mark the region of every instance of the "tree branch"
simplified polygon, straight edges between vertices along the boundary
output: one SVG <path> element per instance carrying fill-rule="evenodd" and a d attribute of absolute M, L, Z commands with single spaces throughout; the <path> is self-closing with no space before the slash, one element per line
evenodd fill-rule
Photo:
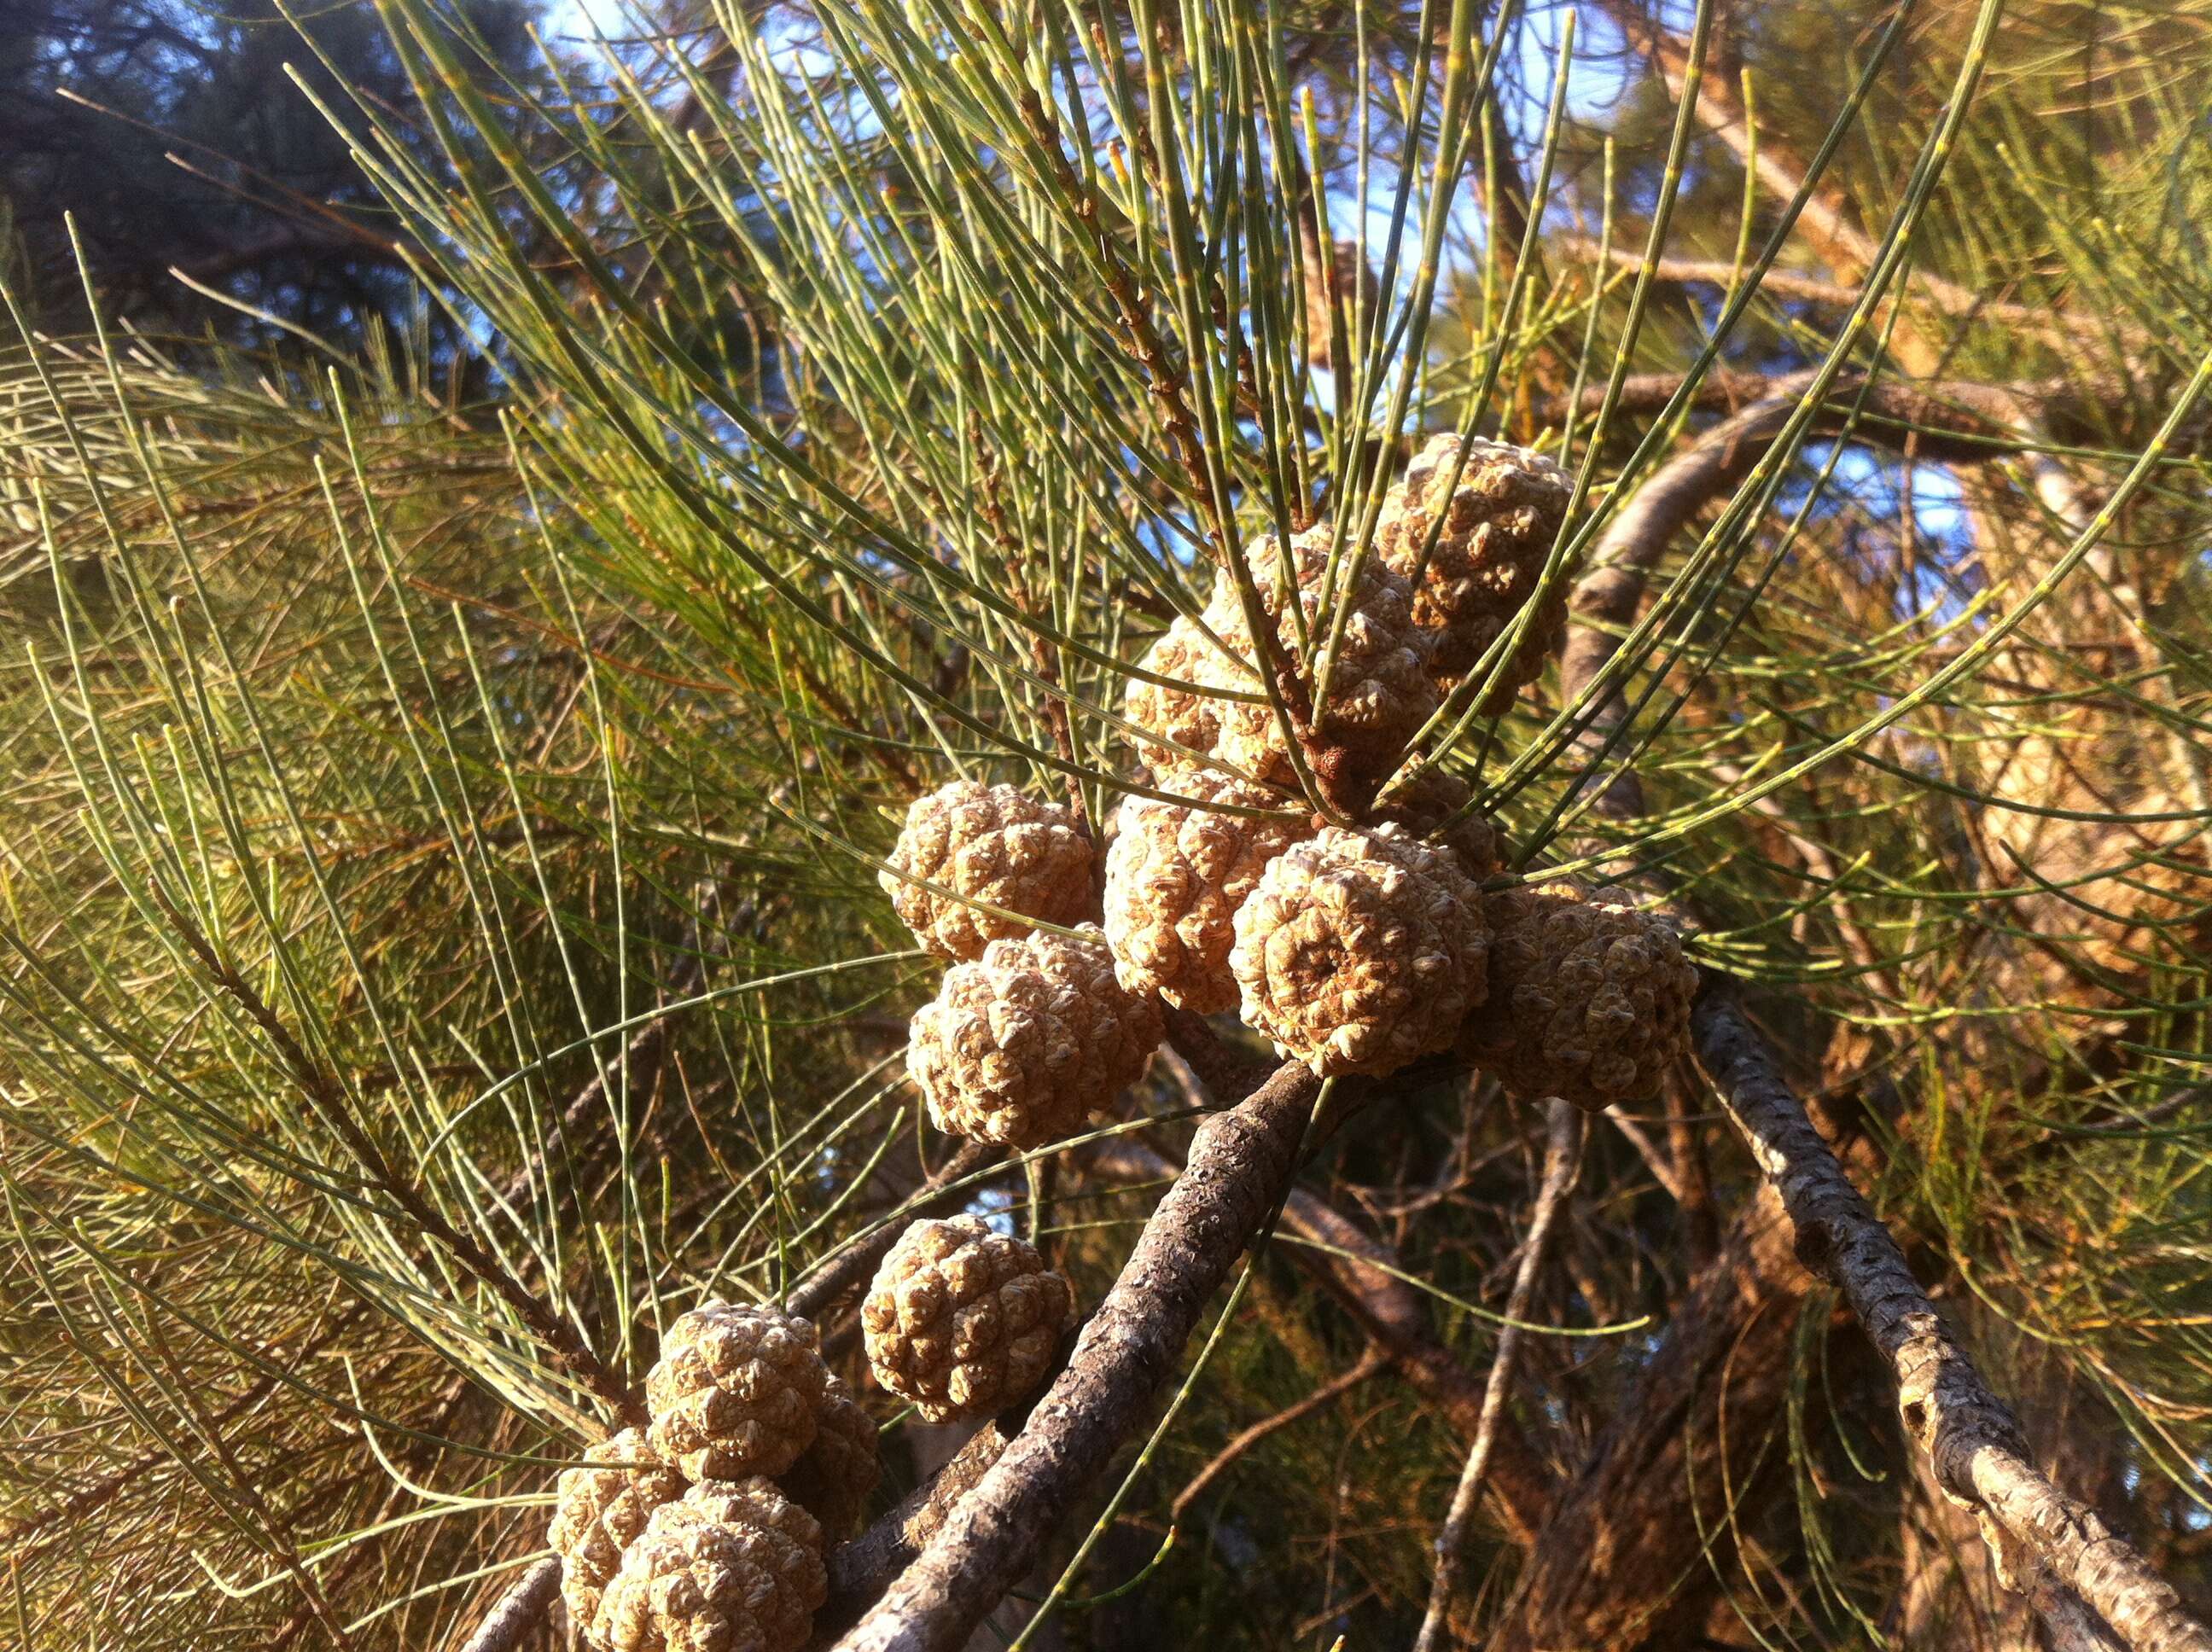
<path fill-rule="evenodd" d="M 855 1652 L 951 1652 L 1030 1568 L 1054 1529 L 1140 1419 L 1174 1368 L 1206 1303 L 1288 1187 L 1296 1152 L 1320 1090 L 1318 1082 L 1297 1063 L 1287 1063 L 1240 1104 L 1200 1124 L 1182 1175 L 1154 1211 L 1114 1287 L 1085 1327 L 1068 1366 L 1034 1409 L 1025 1427 L 860 1625 L 837 1644 Z"/>
<path fill-rule="evenodd" d="M 1006 1450 L 1009 1418 L 987 1421 L 935 1473 L 858 1537 L 836 1548 L 828 1558 L 830 1599 L 814 1619 L 814 1638 L 818 1643 L 849 1627 L 911 1563 L 941 1527 L 959 1502 L 973 1489 Z"/>
<path fill-rule="evenodd" d="M 543 1622 L 559 1590 L 562 1564 L 557 1557 L 544 1558 L 532 1564 L 498 1601 L 463 1647 L 460 1652 L 509 1652 Z"/>
<path fill-rule="evenodd" d="M 1974 1510 L 2002 1581 L 2026 1594 L 2056 1634 L 2081 1641 L 2085 1613 L 2099 1613 L 2138 1652 L 2212 1652 L 2212 1635 L 2181 1609 L 2176 1593 L 2087 1506 L 2060 1491 L 2028 1461 L 2018 1423 L 1984 1384 L 1912 1277 L 1893 1237 L 1856 1191 L 1782 1075 L 1778 1060 L 1724 987 L 1708 982 L 1692 1016 L 1692 1042 L 1698 1059 L 1753 1150 L 1803 1265 L 1842 1289 L 1856 1318 L 1898 1377 L 1905 1427 L 1929 1454 L 1939 1486 Z M 1610 526 L 1573 600 L 1577 624 L 1567 640 L 1561 675 L 1570 699 L 1587 691 L 1620 647 L 1618 635 L 1641 603 L 1645 572 L 1699 507 L 1740 481 L 1779 432 L 1802 390 L 1784 380 L 1776 393 L 1717 427 L 1654 476 Z M 1942 393 L 1991 422 L 2032 429 L 2031 409 L 2016 389 L 1949 386 Z M 1595 805 L 1617 817 L 1640 809 L 1640 786 L 1626 768 Z M 1613 694 L 1589 734 L 1600 734 L 1626 715 L 1626 701 Z M 1938 387 L 1897 386 L 1906 395 L 1926 395 Z M 1931 458 L 1924 432 L 1915 452 Z"/>
<path fill-rule="evenodd" d="M 1571 1104 L 1556 1097 L 1547 1101 L 1547 1143 L 1540 1187 L 1498 1338 L 1482 1403 L 1480 1420 L 1449 1509 L 1446 1522 L 1436 1542 L 1437 1566 L 1426 1611 L 1415 1645 L 1415 1652 L 1433 1652 L 1444 1633 L 1482 1485 L 1524 1334 L 1522 1328 L 1544 1260 L 1549 1235 L 1579 1166 L 1583 1138 L 1579 1114 Z"/>
<path fill-rule="evenodd" d="M 1770 380 L 1766 395 L 1712 428 L 1652 473 L 1607 525 L 1569 599 L 1573 622 L 1561 654 L 1562 698 L 1572 704 L 1597 683 L 1620 649 L 1644 597 L 1650 571 L 1698 510 L 1739 485 L 1763 459 L 1818 380 L 1810 370 Z M 1845 373 L 1834 380 L 1810 428 L 1826 434 L 1848 426 L 1855 440 L 1903 448 L 1909 438 L 1917 459 L 1972 463 L 2001 456 L 2027 420 L 2031 394 L 2057 394 L 2057 386 L 2032 389 L 1957 380 L 1922 383 Z M 1577 743 L 1595 766 L 1611 748 L 1629 705 L 1615 683 L 1592 713 Z M 1610 782 L 1597 808 L 1617 817 L 1639 812 L 1640 787 L 1625 769 Z"/>
<path fill-rule="evenodd" d="M 2033 1463 L 2016 1418 L 1988 1387 L 1913 1277 L 1893 1236 L 1843 1171 L 1780 1071 L 1778 1061 L 1726 987 L 1711 983 L 1698 999 L 1692 1020 L 1696 1054 L 1784 1205 L 1801 1262 L 1841 1291 L 1856 1317 L 1896 1376 L 1905 1428 L 1928 1454 L 1939 1487 L 1974 1510 L 2003 1581 L 2033 1597 L 2050 1585 L 2074 1592 L 2137 1652 L 2212 1652 L 2212 1633 L 2182 1608 L 2175 1591 L 2088 1507 L 2054 1486 Z"/>

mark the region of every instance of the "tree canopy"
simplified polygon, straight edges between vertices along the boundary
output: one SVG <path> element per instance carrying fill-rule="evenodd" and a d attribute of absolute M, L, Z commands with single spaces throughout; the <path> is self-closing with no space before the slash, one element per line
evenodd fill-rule
<path fill-rule="evenodd" d="M 313 100 L 359 94 L 409 119 L 411 100 L 404 74 L 372 6 L 338 4 L 295 12 L 304 40 L 276 0 L 211 8 L 181 0 L 28 0 L 0 11 L 0 217 L 16 242 L 19 298 L 60 332 L 85 325 L 80 257 L 111 318 L 150 331 L 197 335 L 210 326 L 237 343 L 269 343 L 286 323 L 350 345 L 380 324 L 404 337 L 423 320 L 422 292 L 407 261 L 408 237 Z M 534 8 L 519 0 L 467 0 L 452 14 L 504 71 L 532 82 L 544 74 L 529 36 Z M 424 351 L 451 347 L 441 336 Z"/>
<path fill-rule="evenodd" d="M 302 324 L 183 349 L 135 323 L 176 301 L 152 271 L 249 245 L 259 222 L 116 161 L 82 331 L 52 322 L 58 244 L 34 234 L 0 373 L 0 1190 L 5 1190 L 6 1618 L 26 1644 L 561 1647 L 576 1638 L 546 1539 L 559 1474 L 649 1410 L 643 1382 L 679 1316 L 715 1299 L 800 1313 L 874 1424 L 884 1471 L 859 1535 L 830 1549 L 817 1640 L 849 1647 L 1255 1646 L 2199 1648 L 2208 1644 L 2207 895 L 2206 381 L 2212 377 L 2212 11 L 2066 1 L 1699 6 L 860 0 L 629 13 L 568 58 L 523 55 L 514 14 L 382 0 L 316 12 L 263 57 L 301 61 L 313 131 L 234 79 L 189 84 L 217 23 L 101 8 L 28 21 L 146 114 L 234 155 L 248 107 L 286 181 L 409 257 L 240 264 L 207 280 Z M 948 974 L 895 910 L 901 823 L 947 781 L 1011 785 L 1104 846 L 1132 799 L 1184 799 L 1236 763 L 1162 744 L 1147 686 L 1240 718 L 1272 758 L 1261 813 L 1358 835 L 1394 817 L 1437 854 L 1494 824 L 1483 898 L 1576 879 L 1675 933 L 1698 974 L 1689 1024 L 1649 1092 L 1589 1110 L 1515 1090 L 1452 1044 L 1380 1075 L 1322 1076 L 1229 1012 L 1165 1011 L 1162 1048 L 1108 1116 L 1036 1147 L 953 1139 L 908 1071 L 909 1019 Z M 1357 599 L 1416 456 L 1450 430 L 1560 466 L 1562 507 L 1516 616 L 1381 747 L 1339 738 L 1371 617 Z M 937 1427 L 871 1370 L 860 1297 L 909 1222 L 966 1212 L 1036 1247 L 1085 1315 L 1034 1406 Z M 9 179 L 95 164 L 70 125 L 0 100 L 46 136 L 0 161 Z M 1160 639 L 1202 633 L 1227 667 L 1161 670 Z M 424 305 L 441 329 L 361 326 Z"/>

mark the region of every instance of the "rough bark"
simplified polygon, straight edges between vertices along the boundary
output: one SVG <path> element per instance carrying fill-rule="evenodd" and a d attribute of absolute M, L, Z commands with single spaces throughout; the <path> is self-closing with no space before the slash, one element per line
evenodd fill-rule
<path fill-rule="evenodd" d="M 1286 1190 L 1298 1145 L 1318 1094 L 1318 1082 L 1301 1066 L 1288 1063 L 1240 1105 L 1200 1125 L 1182 1175 L 1154 1211 L 1115 1285 L 1085 1327 L 1068 1366 L 1033 1411 L 1027 1424 L 866 1617 L 837 1644 L 856 1652 L 946 1652 L 960 1644 L 1035 1561 L 1052 1532 L 1139 1421 L 1175 1367 L 1204 1307 Z"/>
<path fill-rule="evenodd" d="M 462 1652 L 511 1652 L 532 1631 L 541 1626 L 560 1587 L 562 1568 L 559 1558 L 546 1558 L 533 1564 L 495 1605 L 462 1649 Z"/>
<path fill-rule="evenodd" d="M 1000 1420 L 987 1421 L 937 1472 L 860 1535 L 834 1550 L 828 1558 L 830 1600 L 816 1616 L 814 1640 L 823 1643 L 848 1628 L 912 1561 L 942 1527 L 954 1508 L 1004 1454 L 1008 1437 Z"/>
<path fill-rule="evenodd" d="M 1895 1374 L 1905 1430 L 1925 1451 L 1939 1488 L 1973 1511 L 2002 1582 L 2033 1599 L 2051 1589 L 2071 1591 L 2136 1652 L 2212 1652 L 2212 1633 L 2183 1609 L 2176 1592 L 2087 1505 L 2053 1485 L 2030 1459 L 2023 1432 L 2010 1410 L 1992 1393 L 1910 1272 L 1899 1245 L 1849 1179 L 1813 1126 L 1763 1040 L 1725 988 L 1702 994 L 1692 1022 L 1696 1053 L 1782 1203 L 1799 1260 L 1839 1289 L 1868 1336 Z"/>

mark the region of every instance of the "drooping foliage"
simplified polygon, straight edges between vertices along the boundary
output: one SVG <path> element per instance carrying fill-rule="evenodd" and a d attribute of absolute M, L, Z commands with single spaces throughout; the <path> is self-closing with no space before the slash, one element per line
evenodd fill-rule
<path fill-rule="evenodd" d="M 1103 830 L 1123 797 L 1156 792 L 1126 710 L 1156 638 L 1207 614 L 1279 640 L 1284 671 L 1221 687 L 1218 704 L 1264 723 L 1328 706 L 1346 604 L 1277 604 L 1295 540 L 1348 572 L 1374 556 L 1385 492 L 1435 430 L 1498 436 L 1547 453 L 1573 481 L 1542 582 L 1573 592 L 1563 654 L 1499 714 L 1526 625 L 1501 632 L 1420 726 L 1404 780 L 1456 779 L 1526 872 L 1662 884 L 1694 920 L 1688 955 L 1741 985 L 1913 1259 L 2070 1484 L 2205 1600 L 2206 707 L 2203 365 L 2212 345 L 2205 112 L 2212 18 L 2078 5 L 1592 9 L 1408 5 L 741 4 L 614 25 L 598 52 L 520 65 L 422 0 L 381 0 L 379 38 L 406 100 L 356 88 L 325 32 L 319 99 L 452 324 L 498 361 L 482 402 L 396 348 L 176 359 L 125 330 L 14 343 L 1 377 L 0 1070 L 12 1627 L 28 1645 L 444 1644 L 543 1552 L 556 1474 L 613 1427 L 674 1316 L 709 1297 L 777 1302 L 842 1239 L 889 1224 L 945 1147 L 903 1074 L 908 1015 L 939 987 L 877 882 L 909 801 L 955 778 L 1016 784 Z M 1467 1608 L 1497 1645 L 2021 1645 L 2027 1621 L 1898 1432 L 1887 1380 L 1802 1269 L 1703 1081 L 1690 1069 L 1595 1121 L 1508 1410 Z M 1541 1151 L 1534 1111 L 1463 1075 L 1406 1086 L 1328 1145 L 1184 1375 L 1181 1405 L 1109 1521 L 1055 1537 L 1031 1643 L 1401 1644 L 1419 1622 Z M 1157 1197 L 1202 1086 L 1163 1059 L 1121 1121 L 975 1175 L 971 1199 L 1097 1301 Z M 831 1348 L 885 1429 L 880 1509 L 933 1465 L 939 1444 L 866 1387 L 853 1335 Z M 1301 760 L 1284 781 L 1324 816 L 1342 799 Z"/>

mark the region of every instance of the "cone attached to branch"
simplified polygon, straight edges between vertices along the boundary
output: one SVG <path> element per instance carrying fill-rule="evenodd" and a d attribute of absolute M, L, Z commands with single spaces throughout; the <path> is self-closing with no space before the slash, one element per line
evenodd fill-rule
<path fill-rule="evenodd" d="M 646 1380 L 651 1444 L 693 1480 L 782 1474 L 814 1443 L 829 1377 L 810 1321 L 769 1308 L 713 1302 L 683 1315 L 665 1333 L 659 1357 Z"/>
<path fill-rule="evenodd" d="M 1484 998 L 1489 935 L 1479 890 L 1450 851 L 1414 840 L 1393 823 L 1368 833 L 1329 827 L 1275 859 L 1236 917 L 1231 968 L 1240 989 L 1243 1018 L 1319 1076 L 1386 1074 L 1450 1042 L 1469 1008 Z"/>
<path fill-rule="evenodd" d="M 1275 538 L 1264 539 L 1247 554 L 1258 591 L 1285 659 L 1303 664 L 1306 683 L 1319 695 L 1311 732 L 1317 764 L 1352 791 L 1374 787 L 1395 768 L 1406 744 L 1440 703 L 1429 678 L 1432 638 L 1415 620 L 1413 589 L 1377 556 L 1370 554 L 1353 572 L 1351 549 L 1342 550 L 1332 583 L 1328 562 L 1332 531 L 1325 524 L 1292 536 L 1287 571 Z M 1222 701 L 1215 755 L 1239 770 L 1271 784 L 1289 785 L 1294 779 L 1280 719 L 1269 703 Z M 1250 635 L 1234 584 L 1224 574 L 1207 611 L 1220 614 L 1224 637 L 1248 644 Z M 1343 624 L 1324 683 L 1323 662 L 1340 616 Z M 1285 597 L 1295 577 L 1296 611 Z"/>
<path fill-rule="evenodd" d="M 587 1465 L 563 1470 L 557 1481 L 556 1506 L 547 1540 L 562 1563 L 562 1594 L 573 1623 L 588 1631 L 593 1624 L 605 1588 L 618 1570 L 623 1552 L 647 1527 L 654 1509 L 683 1496 L 687 1483 L 680 1473 L 653 1450 L 641 1430 L 631 1427 L 590 1447 L 583 1454 Z"/>
<path fill-rule="evenodd" d="M 1470 1015 L 1458 1044 L 1462 1054 L 1516 1095 L 1530 1099 L 1556 1096 L 1590 1110 L 1650 1096 L 1668 1066 L 1686 1051 L 1689 1013 L 1698 980 L 1674 927 L 1662 917 L 1638 909 L 1618 891 L 1559 882 L 1495 892 L 1486 900 L 1492 932 L 1488 999 Z"/>
<path fill-rule="evenodd" d="M 1060 1335 L 1074 1310 L 1073 1290 L 1063 1277 L 1048 1269 L 1034 1248 L 1016 1238 L 995 1233 L 978 1218 L 915 1223 L 886 1256 L 862 1304 L 862 1325 L 870 1368 L 884 1388 L 914 1403 L 934 1424 L 992 1415 L 1034 1391 L 1048 1370 Z"/>
<path fill-rule="evenodd" d="M 1176 777 L 1176 788 L 1195 801 L 1186 805 L 1131 795 L 1121 805 L 1106 860 L 1104 928 L 1120 981 L 1134 993 L 1152 993 L 1192 1013 L 1208 1014 L 1234 1008 L 1239 999 L 1228 958 L 1234 942 L 1233 919 L 1270 860 L 1313 830 L 1310 817 L 1281 813 L 1290 804 L 1281 794 L 1218 774 L 1193 770 Z M 1275 811 L 1266 816 L 1221 812 L 1224 807 Z"/>
<path fill-rule="evenodd" d="M 655 1511 L 643 1534 L 630 1544 L 592 1621 L 591 1639 L 608 1652 L 799 1652 L 811 1635 L 812 1614 L 827 1596 L 819 1527 L 764 1479 L 750 1478 L 740 1482 L 707 1481 Z"/>
<path fill-rule="evenodd" d="M 1572 491 L 1572 479 L 1559 465 L 1529 450 L 1474 437 L 1465 443 L 1466 462 L 1461 468 L 1462 438 L 1446 432 L 1430 439 L 1385 500 L 1376 530 L 1376 552 L 1400 574 L 1415 582 L 1413 616 L 1436 638 L 1430 665 L 1441 694 L 1448 695 L 1536 596 L 1541 574 L 1560 529 Z M 1543 594 L 1481 711 L 1492 716 L 1509 709 L 1519 689 L 1535 680 L 1563 641 L 1566 611 L 1565 580 L 1559 580 Z M 1433 529 L 1436 541 L 1423 566 L 1422 555 Z"/>
<path fill-rule="evenodd" d="M 1073 935 L 1046 933 L 993 942 L 979 961 L 949 969 L 936 998 L 916 1012 L 910 1027 L 907 1066 L 938 1128 L 967 1139 L 1020 1148 L 1036 1147 L 1080 1131 L 1141 1076 L 1164 1032 L 1158 1005 L 1147 994 L 1130 993 L 1115 979 L 1113 957 L 1097 926 L 1086 925 Z"/>
<path fill-rule="evenodd" d="M 1124 714 L 1129 721 L 1160 738 L 1156 740 L 1135 739 L 1141 760 L 1161 777 L 1194 768 L 1200 759 L 1212 756 L 1219 739 L 1221 714 L 1228 701 L 1206 690 L 1231 685 L 1255 692 L 1257 678 L 1237 671 L 1192 618 L 1179 615 L 1152 645 L 1139 662 L 1144 670 L 1176 680 L 1176 686 L 1132 677 L 1124 697 Z M 1219 616 L 1211 604 L 1206 612 Z"/>
<path fill-rule="evenodd" d="M 1502 869 L 1504 845 L 1492 820 L 1473 808 L 1474 791 L 1464 782 L 1440 769 L 1429 768 L 1407 785 L 1389 788 L 1376 802 L 1375 811 L 1382 820 L 1403 825 L 1411 835 L 1443 844 L 1458 856 L 1463 870 L 1477 880 L 1491 878 Z"/>
<path fill-rule="evenodd" d="M 1032 920 L 1073 926 L 1089 914 L 1092 896 L 1093 846 L 1076 819 L 1066 808 L 1032 799 L 1013 787 L 957 780 L 914 803 L 879 883 L 891 896 L 896 912 L 925 949 L 949 959 L 975 959 L 993 939 L 1029 933 Z"/>
<path fill-rule="evenodd" d="M 823 1532 L 813 1515 L 765 1478 L 755 1477 L 738 1481 L 707 1480 L 690 1489 L 683 1501 L 714 1523 L 741 1535 L 759 1558 L 774 1587 L 751 1600 L 752 1612 L 768 1648 L 798 1648 L 805 1644 L 811 1630 L 811 1615 L 824 1601 L 827 1592 Z"/>
<path fill-rule="evenodd" d="M 833 1374 L 826 1385 L 814 1442 L 779 1482 L 787 1494 L 815 1517 L 829 1539 L 842 1538 L 858 1526 L 881 1473 L 877 1425 L 842 1380 Z"/>

